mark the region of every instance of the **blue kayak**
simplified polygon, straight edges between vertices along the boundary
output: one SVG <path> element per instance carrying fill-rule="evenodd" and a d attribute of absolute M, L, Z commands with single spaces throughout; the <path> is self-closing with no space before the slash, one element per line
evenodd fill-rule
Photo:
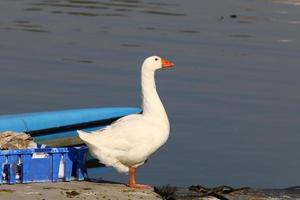
<path fill-rule="evenodd" d="M 111 108 L 97 108 L 81 109 L 57 111 L 31 113 L 7 115 L 0 116 L 0 132 L 7 131 L 24 132 L 31 135 L 37 143 L 41 143 L 53 146 L 70 146 L 83 144 L 79 138 L 76 130 L 81 129 L 79 130 L 91 131 L 103 128 L 119 118 L 127 115 L 141 112 L 141 108 L 125 107 L 113 107 Z"/>

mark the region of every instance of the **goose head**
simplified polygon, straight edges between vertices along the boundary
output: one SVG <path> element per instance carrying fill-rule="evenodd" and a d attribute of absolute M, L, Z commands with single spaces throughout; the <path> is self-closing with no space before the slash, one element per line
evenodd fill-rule
<path fill-rule="evenodd" d="M 145 59 L 142 67 L 145 69 L 153 71 L 155 71 L 162 68 L 170 68 L 174 66 L 175 65 L 171 62 L 165 59 L 158 56 L 153 56 L 149 57 Z"/>

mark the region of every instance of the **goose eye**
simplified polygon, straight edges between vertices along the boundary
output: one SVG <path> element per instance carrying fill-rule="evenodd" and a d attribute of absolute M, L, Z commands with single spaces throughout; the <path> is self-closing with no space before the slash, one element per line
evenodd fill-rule
<path fill-rule="evenodd" d="M 155 61 L 158 61 L 158 58 L 155 58 Z"/>

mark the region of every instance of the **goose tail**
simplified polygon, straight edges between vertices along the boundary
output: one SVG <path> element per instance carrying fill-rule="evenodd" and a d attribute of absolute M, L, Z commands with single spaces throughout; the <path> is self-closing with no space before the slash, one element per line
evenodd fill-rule
<path fill-rule="evenodd" d="M 89 140 L 91 135 L 90 134 L 90 133 L 80 130 L 77 130 L 77 132 L 79 136 L 79 137 L 83 142 L 87 143 Z"/>

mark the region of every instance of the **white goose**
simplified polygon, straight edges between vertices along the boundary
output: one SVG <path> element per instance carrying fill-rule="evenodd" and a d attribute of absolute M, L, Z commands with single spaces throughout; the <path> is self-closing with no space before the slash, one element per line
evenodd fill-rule
<path fill-rule="evenodd" d="M 154 73 L 157 69 L 169 68 L 175 65 L 171 62 L 157 56 L 150 56 L 143 63 L 141 71 L 142 101 L 143 114 L 134 114 L 123 117 L 104 129 L 90 133 L 78 130 L 79 136 L 86 144 L 89 148 L 91 155 L 107 166 L 114 167 L 118 172 L 129 173 L 130 175 L 128 187 L 136 188 L 149 188 L 149 186 L 135 183 L 135 168 L 143 164 L 148 158 L 152 154 L 160 148 L 168 139 L 170 127 L 167 115 L 156 89 Z"/>

